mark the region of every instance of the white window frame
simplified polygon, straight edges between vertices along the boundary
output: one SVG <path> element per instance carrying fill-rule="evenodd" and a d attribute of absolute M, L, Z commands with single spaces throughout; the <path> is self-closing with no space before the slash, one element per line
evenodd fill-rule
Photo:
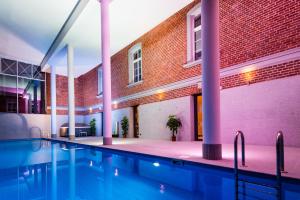
<path fill-rule="evenodd" d="M 187 65 L 186 63 L 185 67 L 190 67 L 195 65 L 201 63 L 201 59 L 195 60 L 195 39 L 194 32 L 195 34 L 194 21 L 195 17 L 201 15 L 201 8 L 200 3 L 193 7 L 187 14 Z M 200 25 L 200 29 L 201 31 L 201 27 Z"/>
<path fill-rule="evenodd" d="M 99 67 L 97 71 L 98 82 L 97 91 L 97 96 L 99 97 L 103 95 L 103 71 L 102 67 Z"/>
<path fill-rule="evenodd" d="M 142 45 L 140 42 L 129 49 L 128 54 L 128 73 L 129 77 L 128 78 L 129 82 L 128 86 L 131 86 L 139 84 L 143 82 L 143 65 L 142 58 L 143 56 Z M 140 61 L 141 63 L 141 80 L 140 80 L 136 82 L 134 80 L 134 63 L 138 62 Z M 141 57 L 136 60 L 133 60 L 133 57 L 134 53 L 138 51 L 139 49 L 141 52 Z"/>

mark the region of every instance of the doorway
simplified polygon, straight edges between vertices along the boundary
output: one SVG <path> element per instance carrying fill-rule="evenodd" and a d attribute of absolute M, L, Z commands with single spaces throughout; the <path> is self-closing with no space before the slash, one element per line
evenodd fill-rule
<path fill-rule="evenodd" d="M 134 134 L 134 138 L 139 138 L 140 135 L 139 130 L 139 118 L 138 109 L 138 105 L 134 106 L 133 107 L 133 120 Z"/>
<path fill-rule="evenodd" d="M 203 139 L 203 126 L 202 121 L 203 123 L 202 103 L 202 94 L 198 94 L 194 95 L 194 115 L 195 123 L 194 121 L 195 133 L 195 141 L 202 141 Z"/>

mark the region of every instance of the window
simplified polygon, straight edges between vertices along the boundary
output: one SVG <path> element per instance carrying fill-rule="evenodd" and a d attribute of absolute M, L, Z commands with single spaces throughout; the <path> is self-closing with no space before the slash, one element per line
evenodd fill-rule
<path fill-rule="evenodd" d="M 23 113 L 45 113 L 45 74 L 41 71 L 41 67 L 30 64 L 2 58 L 0 58 L 0 108 L 0 112 Z"/>
<path fill-rule="evenodd" d="M 201 13 L 200 4 L 198 4 L 192 9 L 188 12 L 187 17 L 187 63 L 189 63 L 201 61 L 202 50 L 201 39 Z"/>
<path fill-rule="evenodd" d="M 201 15 L 197 16 L 194 20 L 194 47 L 195 51 L 194 52 L 194 56 L 195 60 L 197 60 L 201 58 Z"/>
<path fill-rule="evenodd" d="M 134 84 L 142 81 L 142 53 L 141 44 L 138 44 L 134 46 L 129 50 L 128 58 L 129 62 L 129 84 Z"/>
<path fill-rule="evenodd" d="M 102 68 L 98 68 L 98 96 L 102 95 L 103 93 L 103 72 Z"/>

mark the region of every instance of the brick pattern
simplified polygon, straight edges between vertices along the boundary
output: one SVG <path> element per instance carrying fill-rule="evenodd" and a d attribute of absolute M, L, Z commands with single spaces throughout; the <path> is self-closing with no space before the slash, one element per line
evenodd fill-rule
<path fill-rule="evenodd" d="M 56 89 L 57 94 L 56 98 L 57 104 L 57 106 L 68 106 L 68 81 L 67 77 L 59 75 L 57 75 L 56 78 L 56 85 L 57 91 Z M 80 107 L 84 106 L 84 98 L 81 98 L 85 95 L 83 95 L 84 87 L 80 78 L 76 78 L 74 81 L 75 89 L 75 106 L 79 106 Z M 51 83 L 50 74 L 46 72 L 46 97 L 47 101 L 46 103 L 47 107 L 51 105 Z M 60 111 L 60 113 L 58 112 L 57 114 L 61 114 L 66 112 L 64 111 Z M 47 109 L 47 113 L 49 114 L 51 110 Z"/>
<path fill-rule="evenodd" d="M 276 65 L 261 69 L 247 72 L 226 77 L 221 79 L 221 85 L 223 89 L 235 87 L 248 84 L 252 84 L 260 82 L 267 81 L 291 76 L 300 75 L 300 60 L 296 60 L 287 63 Z"/>
<path fill-rule="evenodd" d="M 220 29 L 221 67 L 223 68 L 255 59 L 261 57 L 280 52 L 291 48 L 300 47 L 300 14 L 299 9 L 300 5 L 300 1 L 296 0 L 228 0 L 220 1 Z"/>
<path fill-rule="evenodd" d="M 300 1 L 294 0 L 228 0 L 224 1 L 220 1 L 220 39 L 221 69 L 234 65 L 283 51 L 300 46 L 300 14 L 297 10 L 300 6 Z M 147 33 L 142 36 L 120 51 L 112 56 L 112 98 L 114 99 L 129 95 L 163 85 L 168 84 L 201 74 L 201 64 L 190 68 L 182 68 L 186 61 L 186 46 L 187 34 L 186 15 L 188 11 L 201 1 L 196 0 Z M 223 78 L 221 84 L 223 88 L 227 88 L 285 77 L 295 75 L 299 75 L 299 61 L 295 61 L 250 72 Z M 76 79 L 76 105 L 87 107 L 101 103 L 102 99 L 96 98 L 97 92 L 97 68 L 102 66 L 96 66 L 94 69 Z M 128 51 L 131 47 L 140 42 L 142 43 L 143 83 L 132 87 L 128 87 Z M 121 103 L 118 108 L 164 100 L 193 94 L 199 92 L 195 86 L 191 89 L 184 88 L 165 93 L 165 97 L 161 99 L 158 94 L 143 98 Z M 58 105 L 67 105 L 67 83 L 66 78 L 62 77 L 57 78 Z M 49 86 L 47 83 L 47 95 L 50 91 Z M 91 112 L 100 112 L 97 109 Z"/>

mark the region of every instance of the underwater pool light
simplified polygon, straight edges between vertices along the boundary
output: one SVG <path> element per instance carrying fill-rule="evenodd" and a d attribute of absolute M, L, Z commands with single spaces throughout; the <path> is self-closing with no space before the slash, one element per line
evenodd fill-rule
<path fill-rule="evenodd" d="M 160 163 L 159 162 L 155 162 L 154 161 L 153 166 L 158 167 L 160 166 Z"/>

